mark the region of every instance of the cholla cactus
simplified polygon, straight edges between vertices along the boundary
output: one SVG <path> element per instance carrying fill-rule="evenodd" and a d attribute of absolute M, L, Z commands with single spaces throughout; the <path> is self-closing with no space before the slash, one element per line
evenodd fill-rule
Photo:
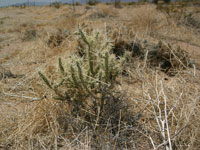
<path fill-rule="evenodd" d="M 60 82 L 56 85 L 51 85 L 48 79 L 40 71 L 39 74 L 46 84 L 51 90 L 55 92 L 56 99 L 67 101 L 80 110 L 81 107 L 87 108 L 88 104 L 93 105 L 94 112 L 99 108 L 103 109 L 104 102 L 104 98 L 107 90 L 111 90 L 113 86 L 114 82 L 119 74 L 122 71 L 124 59 L 117 59 L 111 52 L 112 45 L 111 42 L 106 41 L 102 34 L 98 32 L 91 35 L 86 35 L 80 28 L 79 31 L 76 33 L 85 45 L 84 46 L 85 48 L 81 50 L 84 52 L 85 56 L 81 57 L 76 54 L 73 55 L 66 60 L 67 64 L 63 63 L 60 57 L 59 60 L 59 69 L 61 76 Z M 92 100 L 89 103 L 88 100 Z"/>

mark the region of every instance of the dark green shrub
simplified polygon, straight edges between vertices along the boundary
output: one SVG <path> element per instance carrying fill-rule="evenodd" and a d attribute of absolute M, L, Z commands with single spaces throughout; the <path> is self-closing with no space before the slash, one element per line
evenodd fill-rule
<path fill-rule="evenodd" d="M 164 0 L 165 3 L 168 3 L 172 0 Z"/>
<path fill-rule="evenodd" d="M 121 8 L 120 2 L 121 4 L 120 0 L 115 0 L 114 4 L 115 6 L 115 8 Z"/>
<path fill-rule="evenodd" d="M 99 3 L 97 0 L 88 0 L 88 5 L 95 5 Z"/>
<path fill-rule="evenodd" d="M 77 3 L 76 1 L 74 5 L 76 6 L 80 6 L 82 4 L 78 2 Z"/>
<path fill-rule="evenodd" d="M 153 3 L 158 4 L 158 0 L 153 0 Z"/>
<path fill-rule="evenodd" d="M 37 38 L 37 31 L 33 28 L 29 29 L 27 29 L 24 33 L 23 37 L 22 38 L 23 41 L 28 41 L 33 40 Z"/>
<path fill-rule="evenodd" d="M 58 9 L 60 8 L 62 4 L 59 2 L 54 2 L 49 5 L 52 7 L 54 7 Z"/>

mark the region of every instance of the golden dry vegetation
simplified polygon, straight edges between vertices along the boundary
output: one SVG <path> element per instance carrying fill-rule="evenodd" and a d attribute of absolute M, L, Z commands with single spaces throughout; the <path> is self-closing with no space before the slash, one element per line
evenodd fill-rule
<path fill-rule="evenodd" d="M 124 5 L 120 8 L 116 8 L 112 5 L 100 4 L 93 6 L 85 5 L 75 6 L 75 10 L 70 5 L 63 5 L 59 8 L 45 6 L 20 8 L 14 7 L 0 8 L 0 149 L 32 150 L 51 149 L 135 149 L 139 150 L 158 149 L 198 150 L 200 146 L 200 69 L 200 8 L 194 6 L 174 7 L 158 7 L 152 4 L 138 5 Z M 80 29 L 90 38 L 96 33 L 100 33 L 98 49 L 94 52 L 101 54 L 102 43 L 110 43 L 109 49 L 113 60 L 117 62 L 125 57 L 125 62 L 121 73 L 117 76 L 112 93 L 108 93 L 106 100 L 112 102 L 112 106 L 105 104 L 104 112 L 93 112 L 97 114 L 88 119 L 88 113 L 92 113 L 92 109 L 86 108 L 75 114 L 72 106 L 68 103 L 54 99 L 55 92 L 48 88 L 38 74 L 39 71 L 43 72 L 53 85 L 60 79 L 58 63 L 58 57 L 62 58 L 64 68 L 68 68 L 70 73 L 70 66 L 77 54 L 87 47 L 76 34 Z M 104 114 L 104 125 L 98 123 L 100 114 Z M 84 98 L 79 96 L 81 100 L 91 101 L 88 97 Z M 97 62 L 101 63 L 101 59 L 97 57 Z M 112 115 L 111 109 L 116 115 Z M 117 104 L 123 105 L 126 109 Z M 81 62 L 83 58 L 78 58 Z"/>

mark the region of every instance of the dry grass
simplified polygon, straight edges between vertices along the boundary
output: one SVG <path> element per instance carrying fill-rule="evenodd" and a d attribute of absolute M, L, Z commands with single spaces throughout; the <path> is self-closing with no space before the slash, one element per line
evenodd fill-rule
<path fill-rule="evenodd" d="M 142 80 L 139 74 L 134 72 L 136 71 L 131 72 L 134 76 L 135 81 L 134 91 L 130 88 L 134 85 L 130 85 L 127 87 L 130 91 L 129 94 L 134 105 L 135 104 L 139 109 L 144 111 L 141 120 L 144 125 L 144 131 L 140 132 L 151 141 L 155 146 L 155 149 L 160 143 L 164 142 L 163 137 L 164 134 L 166 139 L 165 138 L 166 142 L 170 136 L 171 140 L 171 144 L 174 149 L 198 149 L 199 145 L 198 146 L 199 126 L 199 89 L 199 83 L 196 83 L 199 77 L 191 77 L 191 71 L 182 72 L 174 78 L 169 78 L 157 72 L 152 71 L 151 75 L 144 73 L 142 69 L 137 68 L 142 72 L 143 78 Z M 165 124 L 165 108 L 168 115 L 169 135 L 168 136 L 166 125 L 163 129 L 163 135 L 161 131 L 162 128 L 162 120 Z M 166 109 L 165 106 L 165 99 L 166 101 Z M 190 77 L 190 81 L 187 81 Z M 139 83 L 135 82 L 139 80 Z M 184 83 L 185 86 L 181 85 Z"/>
<path fill-rule="evenodd" d="M 134 30 L 134 32 L 153 32 L 157 32 L 161 29 L 164 28 L 169 25 L 168 22 L 166 15 L 161 13 L 157 11 L 154 7 L 150 6 L 146 5 L 148 6 L 139 6 L 139 7 L 134 9 L 131 13 L 130 11 L 131 19 L 131 21 L 129 25 L 130 29 L 132 27 Z"/>
<path fill-rule="evenodd" d="M 192 48 L 191 43 L 195 44 L 197 53 L 200 43 L 196 28 L 187 26 L 182 22 L 177 22 L 175 14 L 170 16 L 164 12 L 156 9 L 154 5 L 128 6 L 124 6 L 120 9 L 115 9 L 114 6 L 99 4 L 88 9 L 83 6 L 76 6 L 74 13 L 71 6 L 63 6 L 58 9 L 51 7 L 40 7 L 22 9 L 14 8 L 7 8 L 0 10 L 4 22 L 0 25 L 2 28 L 2 34 L 11 38 L 12 41 L 1 41 L 2 48 L 1 49 L 0 66 L 7 68 L 15 74 L 24 74 L 19 78 L 6 78 L 0 80 L 0 149 L 14 149 L 18 150 L 35 149 L 112 149 L 122 148 L 144 150 L 147 149 L 162 149 L 169 148 L 181 150 L 195 150 L 199 149 L 200 123 L 199 114 L 200 116 L 200 72 L 195 63 L 191 63 L 189 68 L 182 58 L 183 51 L 177 52 L 176 42 L 180 40 L 191 48 L 188 50 L 187 60 L 189 63 L 189 57 L 195 58 L 196 63 L 200 61 L 196 54 L 190 53 Z M 112 92 L 114 97 L 119 96 L 128 107 L 128 111 L 122 110 L 117 111 L 122 115 L 118 119 L 120 123 L 117 124 L 117 134 L 112 133 L 113 130 L 109 127 L 109 116 L 111 108 L 107 109 L 107 125 L 105 129 L 103 125 L 94 124 L 86 122 L 81 116 L 72 114 L 72 108 L 65 102 L 58 101 L 53 98 L 53 92 L 49 91 L 38 75 L 38 71 L 43 70 L 45 74 L 51 82 L 56 82 L 60 77 L 57 64 L 58 57 L 62 57 L 64 61 L 78 49 L 82 48 L 79 41 L 74 34 L 78 25 L 90 34 L 98 29 L 104 36 L 103 41 L 110 39 L 112 44 L 121 43 L 118 50 L 123 51 L 128 48 L 126 43 L 140 43 L 140 48 L 142 51 L 142 57 L 136 56 L 132 57 L 129 50 L 125 52 L 127 61 L 125 65 L 125 71 L 118 77 L 114 88 L 118 93 Z M 150 59 L 151 50 L 159 50 L 157 42 L 161 40 L 165 43 L 172 42 L 170 50 L 162 51 L 163 56 L 172 56 L 168 61 L 184 64 L 185 67 L 174 67 L 175 74 L 171 76 L 164 72 L 159 64 L 152 66 Z M 38 21 L 33 26 L 39 35 L 36 39 L 24 42 L 19 39 L 34 20 Z M 68 35 L 62 39 L 60 44 L 52 47 L 47 44 L 51 36 L 63 35 L 67 30 Z M 124 116 L 131 116 L 135 122 L 127 123 Z M 99 17 L 91 18 L 94 13 L 104 15 Z M 21 17 L 23 21 L 16 24 L 13 23 Z M 9 11 L 10 17 L 6 16 Z M 13 28 L 12 32 L 7 31 Z M 15 29 L 20 29 L 17 33 Z M 38 18 L 33 20 L 29 18 Z M 191 9 L 187 11 L 193 12 Z"/>

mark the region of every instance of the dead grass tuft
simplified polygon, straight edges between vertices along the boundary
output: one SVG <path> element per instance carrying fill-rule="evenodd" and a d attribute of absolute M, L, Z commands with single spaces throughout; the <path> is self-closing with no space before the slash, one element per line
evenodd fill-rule
<path fill-rule="evenodd" d="M 36 39 L 38 35 L 37 36 L 37 32 L 36 29 L 27 29 L 27 31 L 26 29 L 22 38 L 23 41 L 28 41 Z"/>
<path fill-rule="evenodd" d="M 49 38 L 47 42 L 47 45 L 51 48 L 53 48 L 61 45 L 64 40 L 68 37 L 69 33 L 67 31 L 63 31 L 60 29 L 59 28 L 57 32 L 54 36 L 54 34 L 49 36 Z"/>
<path fill-rule="evenodd" d="M 127 42 L 123 41 L 119 41 L 117 42 L 116 42 L 112 50 L 116 57 L 120 57 L 125 56 L 127 52 L 132 58 L 127 59 L 130 63 L 130 59 L 138 58 L 144 61 L 145 61 L 145 65 L 152 68 L 158 68 L 165 73 L 170 76 L 174 76 L 175 74 L 181 70 L 191 67 L 190 58 L 189 54 L 183 50 L 180 49 L 180 47 L 173 47 L 168 43 L 164 43 L 160 41 L 159 40 L 159 44 L 147 43 L 147 41 L 141 42 L 142 41 Z"/>

